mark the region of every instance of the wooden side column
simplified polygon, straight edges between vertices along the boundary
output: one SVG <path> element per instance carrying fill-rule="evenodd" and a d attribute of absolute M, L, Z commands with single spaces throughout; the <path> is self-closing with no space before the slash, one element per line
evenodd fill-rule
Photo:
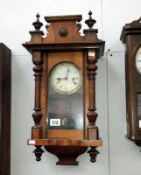
<path fill-rule="evenodd" d="M 40 122 L 42 117 L 41 106 L 41 101 L 40 103 L 41 95 L 41 82 L 43 67 L 42 69 L 43 60 L 42 56 L 40 52 L 35 51 L 34 53 L 33 51 L 33 55 L 32 60 L 34 64 L 34 65 L 33 69 L 35 78 L 35 98 L 34 111 L 32 115 L 35 125 L 35 126 L 32 127 L 32 139 L 38 139 L 42 138 L 42 128 Z"/>
<path fill-rule="evenodd" d="M 97 67 L 96 64 L 97 60 L 96 56 L 95 51 L 94 49 L 89 49 L 88 52 L 87 63 L 87 67 L 88 83 L 88 87 L 89 95 L 88 93 L 89 98 L 88 105 L 88 109 L 87 116 L 89 124 L 88 123 L 87 132 L 87 138 L 90 140 L 97 140 L 98 138 L 98 129 L 95 125 L 95 124 L 97 117 L 96 109 L 95 90 L 95 80 Z"/>
<path fill-rule="evenodd" d="M 42 66 L 43 62 L 42 54 L 38 51 L 33 51 L 32 56 L 32 60 L 34 65 L 33 69 L 35 78 L 35 98 L 34 111 L 32 115 L 35 124 L 36 125 L 32 127 L 31 134 L 31 138 L 34 139 L 41 139 L 42 137 L 42 131 L 41 120 L 42 116 L 41 105 L 41 83 L 43 68 Z M 42 36 L 44 33 L 40 30 L 43 24 L 39 21 L 40 16 L 38 13 L 36 16 L 36 21 L 32 23 L 35 29 L 34 31 L 30 31 L 31 36 L 31 40 L 30 43 L 34 44 L 43 42 L 42 41 Z M 37 162 L 41 160 L 42 153 L 44 152 L 39 144 L 37 147 L 35 144 L 35 150 L 32 152 L 35 154 Z"/>

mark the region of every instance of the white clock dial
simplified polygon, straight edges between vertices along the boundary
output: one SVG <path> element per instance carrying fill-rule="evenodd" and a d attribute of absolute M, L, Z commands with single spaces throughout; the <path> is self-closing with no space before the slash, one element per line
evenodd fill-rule
<path fill-rule="evenodd" d="M 70 62 L 62 62 L 54 67 L 51 73 L 50 81 L 53 88 L 58 92 L 64 94 L 71 94 L 75 92 L 81 87 L 82 81 L 82 77 L 80 69 L 77 66 Z"/>
<path fill-rule="evenodd" d="M 138 72 L 141 74 L 141 46 L 137 51 L 135 59 L 135 64 Z"/>

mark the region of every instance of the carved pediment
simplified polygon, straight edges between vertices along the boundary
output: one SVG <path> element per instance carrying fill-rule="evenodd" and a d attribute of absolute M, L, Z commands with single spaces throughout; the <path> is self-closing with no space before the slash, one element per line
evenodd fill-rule
<path fill-rule="evenodd" d="M 48 24 L 47 25 L 47 30 L 48 32 L 46 36 L 43 40 L 43 43 L 51 43 L 58 42 L 56 43 L 64 42 L 62 43 L 69 42 L 73 42 L 82 41 L 83 39 L 83 38 L 80 34 L 79 30 L 81 29 L 81 24 L 79 22 L 81 21 L 82 17 L 81 15 L 75 15 L 71 16 L 46 16 L 45 19 Z"/>
<path fill-rule="evenodd" d="M 36 15 L 36 19 L 37 18 L 35 22 L 33 22 L 33 25 L 35 29 L 34 31 L 30 31 L 31 36 L 31 40 L 30 41 L 23 44 L 24 48 L 25 47 L 31 52 L 34 50 L 41 50 L 39 49 L 46 50 L 56 50 L 59 48 L 66 50 L 64 49 L 80 49 L 91 48 L 95 48 L 101 51 L 98 51 L 99 55 L 98 57 L 103 55 L 104 47 L 105 42 L 101 40 L 97 37 L 98 30 L 93 28 L 93 27 L 96 22 L 97 21 L 92 18 L 92 14 L 91 10 L 89 13 L 89 17 L 85 22 L 88 27 L 87 29 L 82 30 L 82 33 L 80 33 L 81 26 L 80 21 L 82 20 L 82 16 L 81 15 L 77 15 L 57 16 L 46 16 L 45 19 L 46 23 L 47 21 L 46 28 L 47 32 L 44 34 L 41 28 L 43 26 L 42 21 L 41 23 L 39 19 L 40 15 L 38 14 Z"/>
<path fill-rule="evenodd" d="M 141 17 L 137 20 L 135 20 L 130 23 L 126 24 L 125 27 L 127 28 L 131 27 L 129 28 L 133 28 L 140 27 L 141 29 Z"/>
<path fill-rule="evenodd" d="M 135 20 L 130 23 L 125 24 L 125 26 L 123 27 L 120 39 L 121 41 L 122 39 L 123 43 L 125 42 L 126 38 L 127 35 L 132 34 L 132 35 L 135 34 L 141 34 L 141 16 L 139 19 Z"/>
<path fill-rule="evenodd" d="M 28 43 L 42 43 L 46 44 L 61 43 L 84 43 L 89 42 L 96 43 L 103 42 L 103 41 L 98 39 L 97 36 L 98 31 L 97 29 L 93 29 L 93 27 L 96 22 L 97 21 L 92 18 L 92 13 L 90 10 L 89 15 L 89 19 L 88 19 L 84 22 L 87 24 L 88 28 L 89 29 L 84 29 L 82 35 L 80 32 L 81 26 L 80 21 L 82 20 L 82 16 L 81 15 L 77 15 L 57 16 L 45 16 L 45 20 L 47 23 L 46 27 L 47 33 L 44 35 L 42 31 L 39 29 L 41 28 L 43 24 L 40 22 L 39 17 L 40 17 L 38 13 L 36 16 L 37 20 L 34 22 L 33 23 L 35 30 L 30 32 L 31 36 L 31 41 Z"/>

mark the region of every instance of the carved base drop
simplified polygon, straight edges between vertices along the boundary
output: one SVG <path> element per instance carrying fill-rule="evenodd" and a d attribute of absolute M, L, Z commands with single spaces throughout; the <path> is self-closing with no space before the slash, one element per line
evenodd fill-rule
<path fill-rule="evenodd" d="M 40 146 L 34 146 L 37 148 L 33 151 L 34 155 L 35 153 L 36 161 L 40 161 L 41 159 L 41 157 L 44 152 L 44 150 L 40 148 L 42 147 Z"/>
<path fill-rule="evenodd" d="M 87 148 L 87 147 L 70 146 L 69 147 L 65 146 L 64 146 L 49 146 L 45 147 L 46 150 L 51 153 L 57 156 L 59 160 L 56 164 L 59 165 L 78 165 L 79 163 L 80 162 L 76 161 L 77 157 L 85 152 L 86 152 Z"/>
<path fill-rule="evenodd" d="M 96 162 L 97 153 L 98 155 L 99 153 L 96 149 L 96 147 L 91 147 L 91 148 L 88 152 L 90 156 L 90 160 L 92 163 Z"/>

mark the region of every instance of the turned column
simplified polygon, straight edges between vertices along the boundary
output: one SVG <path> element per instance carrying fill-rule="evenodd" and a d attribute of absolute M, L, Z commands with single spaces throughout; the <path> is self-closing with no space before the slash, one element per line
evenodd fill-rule
<path fill-rule="evenodd" d="M 96 65 L 97 61 L 96 54 L 94 49 L 90 49 L 88 50 L 87 63 L 87 68 L 88 84 L 88 100 L 89 98 L 88 103 L 88 111 L 87 113 L 88 123 L 89 121 L 87 130 L 88 135 L 88 139 L 92 140 L 96 139 L 94 140 L 98 139 L 98 129 L 95 125 L 96 119 L 97 119 L 96 106 L 96 99 L 95 94 L 96 94 L 95 89 L 95 85 L 96 73 L 97 67 Z"/>
<path fill-rule="evenodd" d="M 31 138 L 34 139 L 41 139 L 42 137 L 42 130 L 41 121 L 42 117 L 41 102 L 41 84 L 43 68 L 43 58 L 41 53 L 42 52 L 34 50 L 32 54 L 32 60 L 34 65 L 33 69 L 35 78 L 35 98 L 34 107 L 34 111 L 32 115 L 34 122 L 35 125 L 32 127 L 32 131 Z M 35 29 L 34 31 L 30 31 L 31 37 L 31 44 L 34 43 L 34 44 L 43 42 L 42 41 L 42 36 L 44 33 L 40 30 L 43 24 L 39 21 L 40 16 L 38 13 L 36 16 L 36 21 L 32 23 Z M 35 145 L 35 149 L 33 152 L 35 155 L 37 161 L 40 161 L 41 159 L 41 157 L 44 151 L 42 149 L 40 145 Z"/>
<path fill-rule="evenodd" d="M 35 52 L 37 51 L 33 52 L 33 55 L 32 60 L 34 64 L 33 71 L 34 71 L 35 81 L 35 96 L 34 111 L 32 115 L 35 125 L 35 126 L 32 127 L 32 137 L 33 139 L 37 139 L 42 138 L 42 128 L 40 122 L 42 117 L 41 106 L 41 84 L 42 72 L 43 70 L 42 65 L 43 61 L 42 56 L 40 52 Z"/>
<path fill-rule="evenodd" d="M 87 67 L 88 85 L 88 91 L 89 89 L 88 96 L 89 100 L 88 101 L 88 110 L 87 115 L 88 121 L 87 134 L 87 138 L 90 140 L 97 140 L 99 139 L 98 128 L 95 124 L 96 122 L 97 116 L 98 114 L 96 112 L 96 92 L 95 85 L 96 75 L 97 65 L 96 67 L 97 60 L 96 56 L 95 49 L 90 49 L 88 50 L 87 63 Z M 96 163 L 96 158 L 99 153 L 96 149 L 96 147 L 91 147 L 89 151 L 88 152 L 90 156 L 90 161 L 94 163 L 95 161 Z"/>
<path fill-rule="evenodd" d="M 42 138 L 42 128 L 40 123 L 41 121 L 42 116 L 41 107 L 41 83 L 43 67 L 42 68 L 43 60 L 41 52 L 35 50 L 32 54 L 32 60 L 34 65 L 33 69 L 35 78 L 35 96 L 34 111 L 32 115 L 34 122 L 35 126 L 32 127 L 32 139 L 38 139 Z M 31 44 L 34 43 L 41 43 L 42 41 L 42 36 L 44 33 L 39 29 L 41 28 L 43 24 L 39 21 L 40 16 L 38 13 L 36 16 L 36 21 L 32 23 L 35 29 L 34 31 L 30 31 L 31 37 Z"/>

